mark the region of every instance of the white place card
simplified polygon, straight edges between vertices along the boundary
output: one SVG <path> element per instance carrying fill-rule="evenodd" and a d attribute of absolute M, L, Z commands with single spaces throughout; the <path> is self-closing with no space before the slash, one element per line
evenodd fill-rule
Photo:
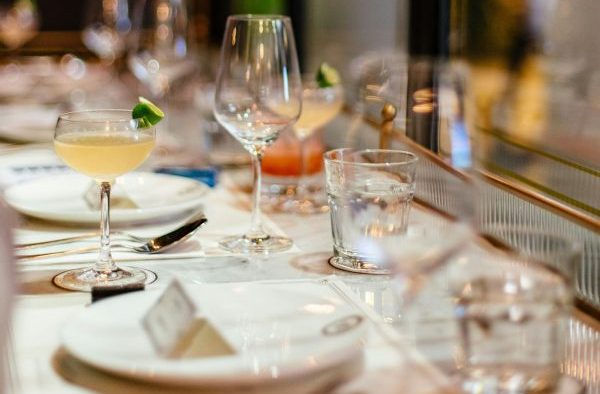
<path fill-rule="evenodd" d="M 169 356 L 178 345 L 182 338 L 187 336 L 194 324 L 197 310 L 194 303 L 181 284 L 178 280 L 173 280 L 159 298 L 142 319 L 142 324 L 145 330 L 158 353 L 164 356 Z"/>

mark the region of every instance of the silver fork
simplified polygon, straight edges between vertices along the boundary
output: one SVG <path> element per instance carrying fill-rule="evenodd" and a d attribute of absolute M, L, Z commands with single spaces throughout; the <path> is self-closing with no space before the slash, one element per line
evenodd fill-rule
<path fill-rule="evenodd" d="M 118 241 L 112 244 L 113 249 L 121 248 L 119 249 L 138 253 L 151 254 L 162 253 L 184 242 L 193 236 L 207 221 L 206 217 L 202 213 L 192 217 L 182 225 L 166 233 L 143 242 L 133 243 L 128 244 L 127 240 Z M 15 256 L 20 260 L 31 260 L 48 257 L 55 257 L 90 252 L 98 249 L 98 245 L 94 245 L 68 250 L 48 252 L 47 253 L 29 254 L 24 255 L 18 254 Z"/>
<path fill-rule="evenodd" d="M 49 246 L 59 245 L 71 243 L 83 240 L 94 240 L 100 236 L 100 232 L 88 232 L 88 233 L 56 239 L 29 243 L 15 244 L 15 250 L 24 250 Z M 123 232 L 116 231 L 111 233 L 111 237 L 117 238 L 123 241 L 129 241 L 139 243 L 145 243 L 152 238 L 139 237 Z"/>

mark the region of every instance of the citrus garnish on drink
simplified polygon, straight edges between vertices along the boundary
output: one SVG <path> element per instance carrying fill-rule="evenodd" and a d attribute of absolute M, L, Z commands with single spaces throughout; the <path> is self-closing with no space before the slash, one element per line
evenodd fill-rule
<path fill-rule="evenodd" d="M 141 127 L 146 128 L 157 124 L 163 119 L 165 115 L 163 111 L 159 108 L 155 104 L 143 97 L 139 97 L 139 103 L 133 108 L 132 113 L 132 118 L 138 120 Z"/>
<path fill-rule="evenodd" d="M 340 83 L 340 77 L 338 71 L 334 68 L 328 65 L 327 63 L 323 62 L 317 71 L 316 80 L 320 88 L 325 88 L 332 87 Z"/>

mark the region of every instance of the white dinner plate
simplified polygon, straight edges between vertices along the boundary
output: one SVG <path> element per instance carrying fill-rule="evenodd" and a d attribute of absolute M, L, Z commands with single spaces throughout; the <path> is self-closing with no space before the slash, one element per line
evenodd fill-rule
<path fill-rule="evenodd" d="M 111 210 L 111 223 L 122 223 L 152 220 L 183 213 L 188 210 L 199 208 L 202 204 L 202 199 L 209 189 L 205 184 L 190 179 L 172 175 L 137 172 L 133 172 L 118 178 L 113 198 L 126 197 L 134 203 L 132 208 L 121 208 L 115 205 Z M 84 195 L 91 185 L 91 179 L 74 172 L 60 175 L 37 178 L 11 186 L 5 192 L 5 198 L 8 204 L 22 214 L 46 220 L 89 224 L 98 223 L 100 219 L 99 211 L 92 209 L 84 199 Z"/>
<path fill-rule="evenodd" d="M 62 332 L 62 342 L 68 352 L 80 360 L 101 370 L 134 379 L 169 384 L 202 386 L 245 387 L 293 378 L 308 377 L 313 373 L 360 358 L 366 331 L 366 321 L 356 310 L 324 285 L 305 281 L 296 283 L 250 283 L 208 284 L 187 286 L 188 293 L 194 301 L 201 315 L 207 319 L 234 351 L 230 354 L 189 358 L 165 358 L 157 354 L 142 327 L 141 319 L 163 291 L 147 291 L 130 293 L 93 304 L 68 322 Z"/>
<path fill-rule="evenodd" d="M 2 121 L 0 125 L 0 138 L 6 140 L 14 142 L 31 143 L 51 142 L 52 140 L 57 119 L 60 113 L 58 106 L 47 106 L 35 104 L 14 104 L 12 105 L 0 106 L 0 117 Z"/>

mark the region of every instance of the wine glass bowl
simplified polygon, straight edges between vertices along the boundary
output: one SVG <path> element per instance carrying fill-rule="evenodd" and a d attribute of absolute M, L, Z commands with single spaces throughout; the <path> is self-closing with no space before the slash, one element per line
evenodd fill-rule
<path fill-rule="evenodd" d="M 111 185 L 117 177 L 135 169 L 145 161 L 152 151 L 155 141 L 155 128 L 138 119 L 132 119 L 132 112 L 127 110 L 91 110 L 61 114 L 55 127 L 54 141 L 55 152 L 67 165 L 77 171 L 94 179 L 100 187 L 101 228 L 100 251 L 94 267 L 66 271 L 54 277 L 54 282 L 57 286 L 71 290 L 91 291 L 92 287 L 108 287 L 142 283 L 148 279 L 144 270 L 119 268 L 112 258 L 110 244 L 110 195 Z"/>
<path fill-rule="evenodd" d="M 228 18 L 222 46 L 220 64 L 216 85 L 214 114 L 217 121 L 249 151 L 253 159 L 254 169 L 254 184 L 252 222 L 250 230 L 245 235 L 228 237 L 220 243 L 221 247 L 232 252 L 247 253 L 264 253 L 284 250 L 290 248 L 292 244 L 288 238 L 272 236 L 266 233 L 262 226 L 260 209 L 261 161 L 264 149 L 278 138 L 280 132 L 294 123 L 300 115 L 302 100 L 302 88 L 294 39 L 290 18 L 283 16 L 261 15 L 236 15 Z"/>
<path fill-rule="evenodd" d="M 137 80 L 150 91 L 154 97 L 161 98 L 165 96 L 172 90 L 173 86 L 187 80 L 196 70 L 196 62 L 192 55 L 194 51 L 191 45 L 191 36 L 185 0 L 140 0 L 135 11 L 127 61 L 129 69 Z"/>

